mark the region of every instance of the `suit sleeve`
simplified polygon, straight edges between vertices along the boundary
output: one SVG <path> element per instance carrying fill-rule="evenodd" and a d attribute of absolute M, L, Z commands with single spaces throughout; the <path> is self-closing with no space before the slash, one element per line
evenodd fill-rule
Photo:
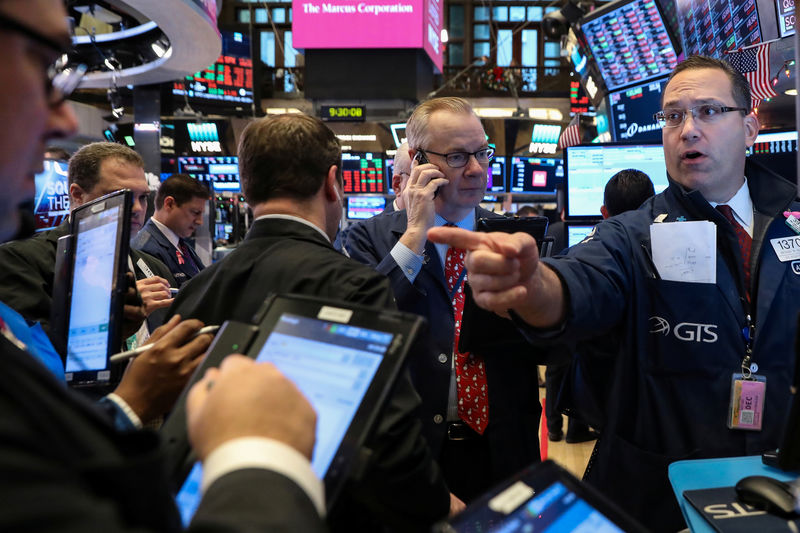
<path fill-rule="evenodd" d="M 381 227 L 377 224 L 370 224 L 368 220 L 367 223 L 355 224 L 347 235 L 346 247 L 351 258 L 371 267 L 388 278 L 399 308 L 413 308 L 413 306 L 406 305 L 426 296 L 425 292 L 419 289 L 415 283 L 410 282 L 390 253 L 395 243 L 387 227 Z"/>
<path fill-rule="evenodd" d="M 230 473 L 217 480 L 208 488 L 188 530 L 193 533 L 219 532 L 260 531 L 279 533 L 307 532 L 312 533 L 325 532 L 327 529 L 310 499 L 295 483 L 283 475 L 265 469 L 245 469 Z"/>

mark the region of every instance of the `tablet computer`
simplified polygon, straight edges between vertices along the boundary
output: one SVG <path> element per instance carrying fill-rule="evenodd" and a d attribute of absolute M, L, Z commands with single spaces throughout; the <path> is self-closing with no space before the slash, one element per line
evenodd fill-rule
<path fill-rule="evenodd" d="M 642 532 L 647 531 L 595 489 L 579 480 L 552 461 L 545 461 L 526 468 L 473 502 L 462 512 L 445 524 L 439 524 L 433 529 L 437 533 L 449 533 L 532 532 L 555 533 L 581 531 L 600 533 Z"/>
<path fill-rule="evenodd" d="M 242 353 L 258 361 L 270 361 L 293 381 L 309 400 L 317 413 L 316 442 L 311 465 L 313 470 L 324 481 L 327 507 L 331 507 L 354 462 L 358 451 L 371 431 L 402 367 L 410 347 L 424 321 L 416 315 L 303 296 L 270 296 L 252 324 L 229 321 L 218 332 L 206 358 L 193 376 L 161 431 L 168 453 L 167 462 L 177 494 L 176 498 L 185 524 L 189 522 L 200 500 L 199 489 L 202 468 L 191 454 L 186 432 L 185 398 L 189 388 L 204 375 L 206 368 L 217 366 L 229 353 Z"/>
<path fill-rule="evenodd" d="M 125 292 L 127 288 L 126 272 L 129 247 L 132 194 L 129 190 L 121 190 L 97 199 L 74 210 L 71 215 L 71 232 L 73 236 L 72 254 L 69 271 L 67 346 L 65 369 L 67 382 L 74 386 L 102 384 L 110 381 L 109 357 L 121 347 L 121 330 Z"/>

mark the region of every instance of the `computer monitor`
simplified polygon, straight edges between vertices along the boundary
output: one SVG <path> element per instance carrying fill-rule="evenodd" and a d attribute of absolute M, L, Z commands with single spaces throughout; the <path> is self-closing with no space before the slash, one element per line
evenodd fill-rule
<path fill-rule="evenodd" d="M 641 84 L 669 74 L 678 64 L 673 37 L 664 20 L 659 7 L 654 0 L 620 0 L 603 6 L 586 15 L 581 22 L 581 29 L 598 67 L 607 91 L 614 91 L 630 85 Z"/>
<path fill-rule="evenodd" d="M 386 190 L 386 177 L 383 157 L 379 153 L 365 152 L 342 152 L 342 169 L 344 190 L 344 194 L 384 194 Z"/>
<path fill-rule="evenodd" d="M 506 192 L 505 184 L 506 178 L 506 158 L 503 156 L 495 156 L 491 161 L 488 168 L 487 173 L 488 176 L 486 189 L 487 193 L 499 193 Z"/>
<path fill-rule="evenodd" d="M 662 138 L 661 129 L 653 116 L 661 107 L 661 97 L 668 78 L 663 78 L 609 94 L 609 110 L 612 134 L 615 141 L 626 142 L 660 142 Z"/>
<path fill-rule="evenodd" d="M 350 220 L 361 220 L 370 218 L 383 212 L 386 206 L 386 198 L 383 196 L 366 196 L 356 195 L 346 197 L 346 217 Z"/>
<path fill-rule="evenodd" d="M 756 0 L 742 0 L 738 1 L 712 2 L 713 8 L 706 1 L 698 2 L 675 2 L 678 10 L 678 17 L 683 39 L 683 50 L 686 57 L 697 55 L 706 55 L 722 59 L 725 51 L 738 49 L 766 41 L 768 36 L 763 33 Z M 771 18 L 775 18 L 774 8 L 770 6 Z M 778 22 L 774 20 L 768 23 L 774 27 Z"/>
<path fill-rule="evenodd" d="M 795 181 L 797 176 L 798 130 L 776 131 L 760 132 L 753 146 L 747 150 L 747 154 L 749 159 L 765 166 L 785 178 Z"/>
<path fill-rule="evenodd" d="M 206 183 L 216 191 L 241 191 L 239 174 L 238 157 L 234 156 L 193 156 L 191 157 L 178 157 L 178 169 L 180 173 L 187 174 L 193 178 Z"/>
<path fill-rule="evenodd" d="M 566 181 L 565 190 L 566 210 L 565 214 L 567 219 L 583 219 L 602 218 L 600 208 L 603 203 L 604 189 L 610 178 L 619 171 L 626 169 L 637 169 L 647 174 L 653 182 L 656 194 L 663 191 L 668 185 L 663 148 L 661 144 L 626 144 L 612 143 L 610 144 L 582 145 L 569 147 L 564 151 L 565 159 Z"/>
<path fill-rule="evenodd" d="M 67 174 L 68 162 L 64 160 L 44 160 L 44 171 L 35 175 L 35 197 L 34 208 L 35 228 L 37 232 L 55 228 L 68 219 L 69 213 L 69 186 Z"/>
<path fill-rule="evenodd" d="M 562 160 L 551 158 L 525 157 L 513 157 L 509 166 L 509 178 L 508 191 L 514 194 L 530 194 L 552 196 L 556 196 L 557 188 L 563 183 L 564 171 Z"/>
<path fill-rule="evenodd" d="M 598 221 L 565 221 L 566 240 L 567 246 L 571 247 L 583 241 L 592 231 L 595 227 Z"/>

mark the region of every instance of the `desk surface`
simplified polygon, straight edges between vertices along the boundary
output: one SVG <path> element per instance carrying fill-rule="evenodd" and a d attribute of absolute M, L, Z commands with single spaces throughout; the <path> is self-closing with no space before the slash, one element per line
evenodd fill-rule
<path fill-rule="evenodd" d="M 756 456 L 679 461 L 669 465 L 669 478 L 687 524 L 693 533 L 711 533 L 715 531 L 702 516 L 683 496 L 683 492 L 687 490 L 733 486 L 744 477 L 752 475 L 764 475 L 773 477 L 783 481 L 790 481 L 797 478 L 797 473 L 788 473 L 778 469 L 764 465 L 760 455 Z"/>

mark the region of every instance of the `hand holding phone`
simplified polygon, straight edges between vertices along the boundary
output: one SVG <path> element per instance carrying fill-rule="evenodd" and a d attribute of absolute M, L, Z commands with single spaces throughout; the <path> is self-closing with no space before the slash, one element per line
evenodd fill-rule
<path fill-rule="evenodd" d="M 414 159 L 419 165 L 426 164 L 430 163 L 427 156 L 423 150 L 419 149 L 415 154 Z M 438 186 L 434 192 L 434 199 L 438 196 L 440 188 Z"/>

